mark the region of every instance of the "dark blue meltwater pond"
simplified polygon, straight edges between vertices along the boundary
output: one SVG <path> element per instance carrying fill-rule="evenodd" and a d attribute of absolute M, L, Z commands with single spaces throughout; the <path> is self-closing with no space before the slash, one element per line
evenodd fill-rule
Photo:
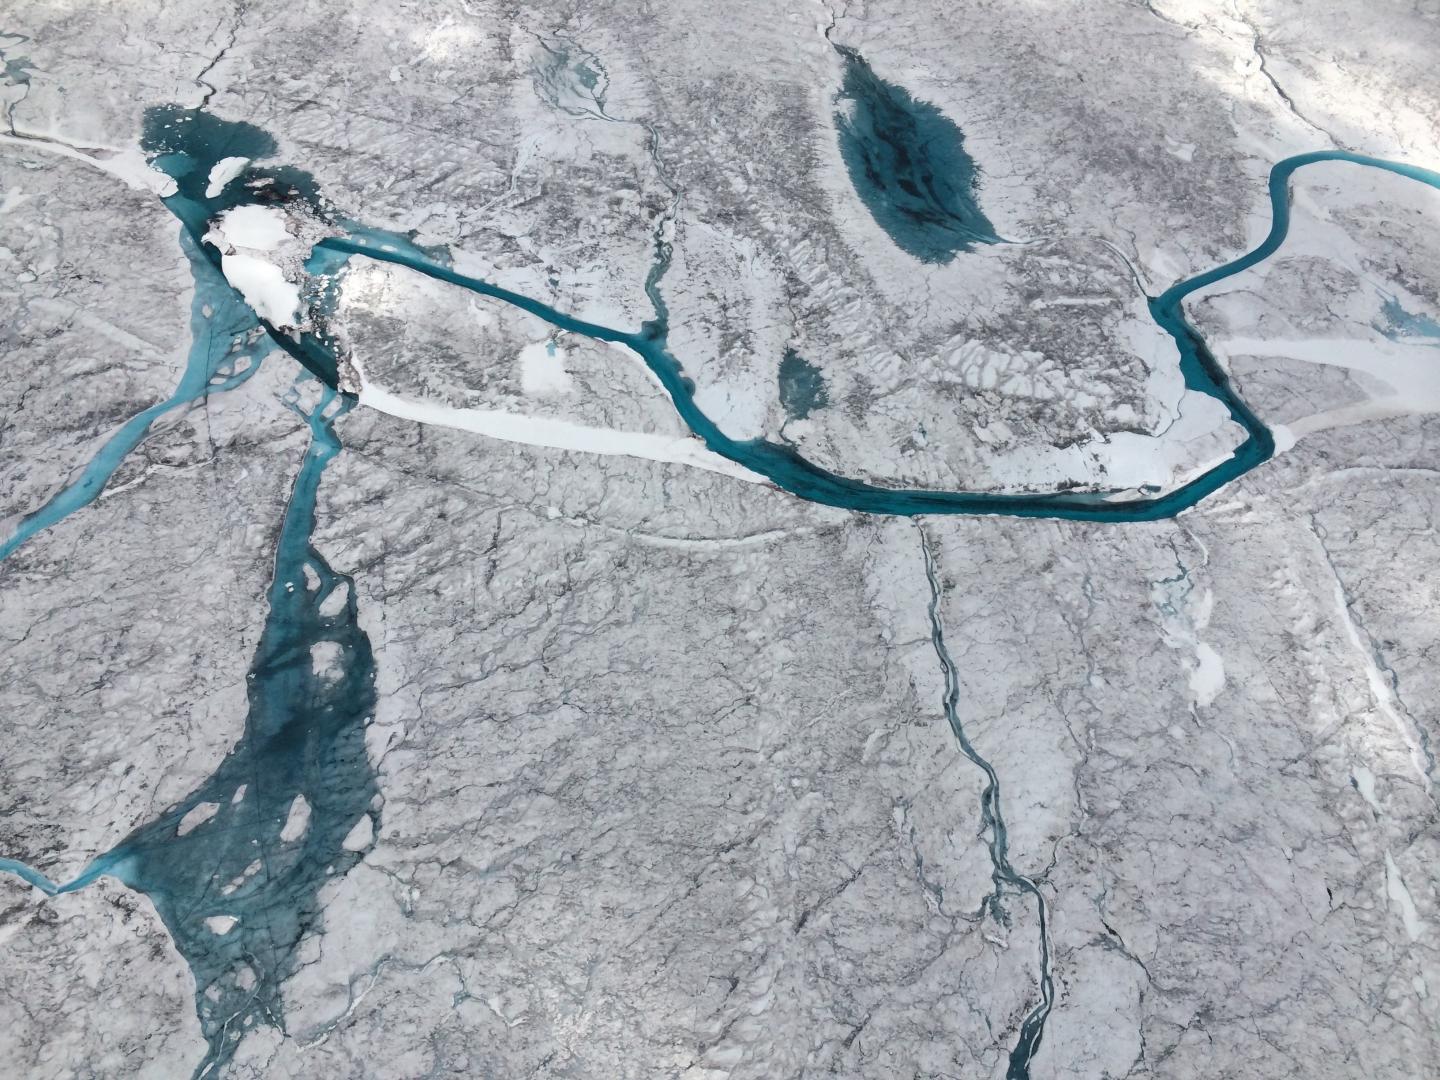
<path fill-rule="evenodd" d="M 1440 345 L 1440 322 L 1426 315 L 1408 311 L 1396 297 L 1387 297 L 1382 304 L 1382 316 L 1376 327 L 1388 340 L 1403 344 Z"/>
<path fill-rule="evenodd" d="M 211 776 L 160 816 L 140 826 L 71 881 L 60 886 L 20 863 L 0 859 L 0 871 L 9 871 L 51 895 L 73 891 L 106 874 L 149 897 L 195 979 L 197 1014 L 209 1049 L 194 1075 L 206 1076 L 229 1061 L 242 1036 L 259 1023 L 284 1029 L 281 987 L 298 970 L 305 937 L 320 930 L 320 890 L 359 862 L 373 835 L 379 816 L 377 779 L 365 745 L 365 731 L 376 705 L 374 661 L 369 639 L 360 627 L 353 580 L 332 570 L 312 544 L 317 494 L 325 466 L 341 449 L 332 425 L 353 403 L 326 387 L 308 413 L 293 398 L 289 405 L 306 420 L 311 436 L 279 532 L 266 621 L 247 678 L 248 710 L 242 735 Z"/>
<path fill-rule="evenodd" d="M 816 408 L 824 408 L 829 402 L 823 373 L 819 367 L 809 362 L 791 348 L 784 351 L 778 372 L 778 391 L 781 404 L 788 416 L 793 419 L 806 419 Z"/>
<path fill-rule="evenodd" d="M 312 544 L 317 494 L 325 465 L 341 450 L 332 425 L 351 405 L 327 388 L 305 418 L 311 434 L 278 537 L 268 614 L 248 676 L 248 711 L 242 736 L 209 779 L 158 818 L 138 828 L 103 859 L 104 870 L 150 898 L 195 977 L 197 1012 L 210 1049 L 199 1073 L 228 1060 L 245 1031 L 259 1022 L 283 1027 L 281 986 L 298 968 L 302 939 L 318 929 L 320 889 L 360 860 L 378 815 L 376 777 L 365 746 L 365 728 L 375 711 L 374 664 L 369 638 L 360 627 L 353 581 L 333 571 Z"/>
<path fill-rule="evenodd" d="M 845 66 L 835 119 L 841 155 L 857 194 L 876 222 L 902 250 L 925 263 L 944 263 L 974 247 L 1001 241 L 978 204 L 978 168 L 965 149 L 963 132 L 934 105 L 914 99 L 905 88 L 879 78 L 858 52 L 837 46 Z"/>

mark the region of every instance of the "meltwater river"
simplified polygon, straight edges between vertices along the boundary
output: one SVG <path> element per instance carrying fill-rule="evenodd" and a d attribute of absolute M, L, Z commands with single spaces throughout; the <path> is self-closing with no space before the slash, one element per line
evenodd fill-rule
<path fill-rule="evenodd" d="M 664 313 L 635 332 L 576 319 L 544 303 L 458 271 L 412 248 L 401 250 L 384 237 L 360 229 L 348 237 L 323 239 L 318 247 L 397 264 L 470 291 L 516 306 L 567 332 L 626 346 L 642 358 L 664 387 L 685 424 L 713 451 L 767 478 L 777 486 L 808 501 L 868 513 L 896 515 L 994 514 L 1120 523 L 1170 518 L 1265 462 L 1274 452 L 1273 434 L 1235 392 L 1228 377 L 1184 313 L 1183 302 L 1190 294 L 1251 268 L 1279 250 L 1290 226 L 1289 179 L 1300 168 L 1324 162 L 1342 162 L 1393 173 L 1440 189 L 1440 172 L 1343 151 L 1320 151 L 1286 158 L 1272 168 L 1268 184 L 1272 213 L 1271 229 L 1258 247 L 1231 261 L 1178 283 L 1147 302 L 1151 317 L 1175 342 L 1186 387 L 1221 400 L 1247 437 L 1227 460 L 1170 491 L 1154 497 L 1117 498 L 1078 493 L 1008 494 L 879 487 L 825 470 L 782 445 L 763 440 L 736 440 L 725 434 L 695 403 L 695 387 L 666 345 L 668 326 Z"/>
<path fill-rule="evenodd" d="M 695 387 L 668 346 L 669 317 L 659 290 L 671 255 L 662 236 L 646 286 L 656 317 L 633 330 L 588 323 L 549 305 L 455 270 L 444 254 L 334 215 L 311 177 L 299 169 L 253 165 L 212 196 L 208 183 L 211 167 L 228 157 L 262 160 L 276 154 L 275 140 L 254 125 L 221 120 L 201 111 L 164 106 L 148 113 L 143 148 L 178 187 L 164 202 L 175 215 L 196 282 L 190 357 L 174 394 L 121 427 L 71 482 L 0 542 L 0 559 L 99 496 L 114 471 L 164 414 L 242 384 L 276 350 L 287 353 L 325 387 L 308 412 L 291 399 L 311 434 L 279 534 L 266 623 L 250 670 L 249 709 L 242 737 L 211 777 L 158 818 L 140 827 L 63 886 L 11 859 L 0 866 L 49 893 L 72 891 L 105 873 L 150 896 L 196 979 L 196 1006 L 209 1047 L 197 1076 L 223 1069 L 244 1029 L 258 1021 L 282 1027 L 281 987 L 297 968 L 300 943 L 318 918 L 318 890 L 359 859 L 356 830 L 378 815 L 376 779 L 363 742 L 375 702 L 373 655 L 357 616 L 353 582 L 331 570 L 310 542 L 323 467 L 341 450 L 334 424 L 354 401 L 339 392 L 337 343 L 323 329 L 335 301 L 337 277 L 354 254 L 388 262 L 522 309 L 558 328 L 632 350 L 658 378 L 683 421 L 708 448 L 808 501 L 866 513 L 897 515 L 985 514 L 1111 522 L 1146 521 L 1176 515 L 1267 460 L 1275 452 L 1272 434 L 1240 397 L 1183 310 L 1185 297 L 1260 263 L 1281 248 L 1290 226 L 1289 180 L 1299 169 L 1326 161 L 1382 170 L 1440 189 L 1440 172 L 1341 151 L 1297 155 L 1275 164 L 1269 176 L 1270 230 L 1256 249 L 1148 299 L 1151 318 L 1175 341 L 1185 385 L 1222 402 L 1247 436 L 1230 458 L 1172 490 L 1152 497 L 1064 492 L 1015 494 L 887 488 L 831 473 L 776 442 L 732 439 L 695 404 Z M 896 244 L 923 262 L 944 262 L 978 245 L 1001 243 L 977 203 L 977 174 L 957 128 L 932 107 L 876 77 L 858 54 L 840 49 L 845 68 L 836 133 L 858 195 Z M 201 240 L 214 217 L 238 205 L 298 203 L 345 233 L 319 242 L 309 259 L 316 330 L 292 336 L 262 321 L 223 278 L 216 249 Z M 1002 887 L 1035 899 L 1041 927 L 1041 1001 L 1027 1014 L 1009 1060 L 1009 1077 L 1027 1080 L 1053 996 L 1043 895 L 1009 864 L 999 779 L 968 738 L 959 719 L 957 666 L 944 646 L 938 578 L 927 546 L 932 640 L 945 676 L 944 711 L 962 750 L 987 776 L 981 816 L 988 833 L 998 906 Z M 796 415 L 825 404 L 820 371 L 794 356 L 781 382 L 787 408 Z"/>

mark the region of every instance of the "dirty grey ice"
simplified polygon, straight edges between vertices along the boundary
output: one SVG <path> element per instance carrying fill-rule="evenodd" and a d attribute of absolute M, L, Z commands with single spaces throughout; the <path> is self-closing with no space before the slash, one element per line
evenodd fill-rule
<path fill-rule="evenodd" d="M 11 1077 L 998 1078 L 1421 1078 L 1440 1061 L 1440 239 L 1440 4 L 1433 0 L 1030 0 L 600 3 L 32 0 L 0 6 L 0 1054 Z"/>

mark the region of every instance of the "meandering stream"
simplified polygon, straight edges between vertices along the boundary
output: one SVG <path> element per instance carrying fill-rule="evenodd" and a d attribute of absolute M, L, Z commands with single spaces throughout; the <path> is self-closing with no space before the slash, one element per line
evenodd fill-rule
<path fill-rule="evenodd" d="M 242 384 L 274 348 L 286 352 L 325 385 L 318 404 L 302 414 L 311 436 L 281 527 L 264 631 L 252 664 L 245 732 L 212 777 L 62 886 L 11 859 L 0 866 L 51 894 L 73 890 L 106 873 L 149 895 L 195 976 L 197 1009 L 210 1048 L 198 1074 L 222 1067 L 247 1024 L 283 1024 L 280 987 L 296 968 L 297 949 L 319 915 L 319 888 L 352 865 L 378 812 L 375 772 L 365 752 L 364 731 L 375 705 L 373 656 L 358 622 L 353 582 L 332 570 L 311 544 L 317 493 L 325 465 L 341 450 L 334 423 L 355 401 L 337 390 L 342 359 L 326 326 L 343 266 L 355 254 L 394 264 L 522 309 L 559 329 L 632 350 L 654 373 L 686 425 L 709 449 L 807 501 L 866 513 L 896 515 L 996 514 L 1109 522 L 1145 521 L 1174 516 L 1266 461 L 1276 449 L 1270 431 L 1238 395 L 1182 307 L 1187 296 L 1258 264 L 1282 246 L 1290 224 L 1289 181 L 1297 170 L 1326 161 L 1382 170 L 1440 189 L 1437 172 L 1339 150 L 1298 155 L 1276 163 L 1269 176 L 1270 230 L 1257 248 L 1147 299 L 1152 319 L 1175 341 L 1185 386 L 1220 400 L 1246 437 L 1227 460 L 1162 494 L 996 493 L 882 487 L 830 472 L 777 442 L 732 439 L 697 405 L 694 385 L 668 346 L 669 316 L 659 289 L 670 259 L 669 217 L 656 229 L 656 259 L 645 283 L 656 317 L 634 330 L 589 323 L 544 303 L 454 269 L 444 254 L 334 215 L 310 176 L 299 169 L 248 165 L 237 179 L 212 195 L 209 170 L 225 158 L 265 159 L 277 152 L 274 140 L 254 125 L 223 121 L 199 110 L 165 107 L 147 115 L 144 149 L 178 186 L 164 201 L 181 223 L 181 241 L 196 278 L 190 357 L 175 394 L 123 425 L 75 478 L 0 543 L 0 558 L 93 500 L 162 414 Z M 847 112 L 841 122 L 842 151 L 854 175 L 872 181 L 865 202 L 900 247 L 924 261 L 942 261 L 978 243 L 1000 242 L 973 198 L 976 186 L 938 111 L 876 78 L 858 54 L 845 53 Z M 287 333 L 261 320 L 224 280 L 217 250 L 201 241 L 212 220 L 226 210 L 252 203 L 305 206 L 313 217 L 345 232 L 319 241 L 310 256 L 312 324 L 303 332 Z M 937 573 L 925 548 L 932 641 L 945 677 L 944 712 L 963 753 L 987 775 L 982 807 L 998 901 L 1002 886 L 1034 897 L 1040 916 L 1041 1002 L 1025 1016 L 1007 1075 L 1026 1080 L 1053 999 L 1044 897 L 1009 861 L 999 779 L 970 741 L 959 718 L 957 669 L 944 644 Z M 787 377 L 787 409 L 799 416 L 824 398 L 820 371 L 795 357 Z M 590 64 L 581 83 L 597 119 L 606 120 L 600 72 Z"/>

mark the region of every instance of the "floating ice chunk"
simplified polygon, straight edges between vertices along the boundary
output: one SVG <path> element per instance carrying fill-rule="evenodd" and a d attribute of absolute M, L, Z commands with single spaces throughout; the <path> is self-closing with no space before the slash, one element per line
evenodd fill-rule
<path fill-rule="evenodd" d="M 296 841 L 303 837 L 308 828 L 311 815 L 311 809 L 310 805 L 303 795 L 297 794 L 291 804 L 285 824 L 280 834 L 281 841 L 288 843 Z"/>
<path fill-rule="evenodd" d="M 300 269 L 307 243 L 299 234 L 305 232 L 305 223 L 275 206 L 246 205 L 231 209 L 213 221 L 203 240 L 221 251 L 221 270 L 227 279 L 243 296 L 247 304 L 263 319 L 279 328 L 295 328 L 301 324 L 300 280 L 304 275 Z"/>
<path fill-rule="evenodd" d="M 205 194 L 207 198 L 214 198 L 220 195 L 229 182 L 241 174 L 250 163 L 251 159 L 246 157 L 226 157 L 215 164 L 210 171 L 207 188 Z"/>
<path fill-rule="evenodd" d="M 247 866 L 243 872 L 225 885 L 221 890 L 222 895 L 230 895 L 262 870 L 262 863 L 258 860 L 254 860 Z"/>
<path fill-rule="evenodd" d="M 177 836 L 184 836 L 200 825 L 213 818 L 218 811 L 219 805 L 213 802 L 205 802 L 196 805 L 183 816 L 177 828 Z"/>
<path fill-rule="evenodd" d="M 299 286 L 286 279 L 280 267 L 255 256 L 239 253 L 222 255 L 222 271 L 227 279 L 243 296 L 247 304 L 263 319 L 278 327 L 284 328 L 296 326 L 300 301 Z"/>
<path fill-rule="evenodd" d="M 346 851 L 357 852 L 362 851 L 372 843 L 374 834 L 373 819 L 369 814 L 365 814 L 356 822 L 343 841 L 342 845 Z"/>
<path fill-rule="evenodd" d="M 223 214 L 207 235 L 207 240 L 214 236 L 221 242 L 216 244 L 224 251 L 224 245 L 247 248 L 259 251 L 274 251 L 293 237 L 287 227 L 285 213 L 279 207 L 256 205 L 244 205 L 232 209 Z"/>
<path fill-rule="evenodd" d="M 341 661 L 343 651 L 339 643 L 331 641 L 321 641 L 312 645 L 310 649 L 313 675 L 330 680 L 338 679 L 344 673 Z"/>
<path fill-rule="evenodd" d="M 325 618 L 333 618 L 346 608 L 349 594 L 348 586 L 343 582 L 338 582 L 325 597 L 319 606 L 319 614 Z"/>
<path fill-rule="evenodd" d="M 208 917 L 204 920 L 207 929 L 218 936 L 227 935 L 240 921 L 235 917 L 226 915 Z"/>

